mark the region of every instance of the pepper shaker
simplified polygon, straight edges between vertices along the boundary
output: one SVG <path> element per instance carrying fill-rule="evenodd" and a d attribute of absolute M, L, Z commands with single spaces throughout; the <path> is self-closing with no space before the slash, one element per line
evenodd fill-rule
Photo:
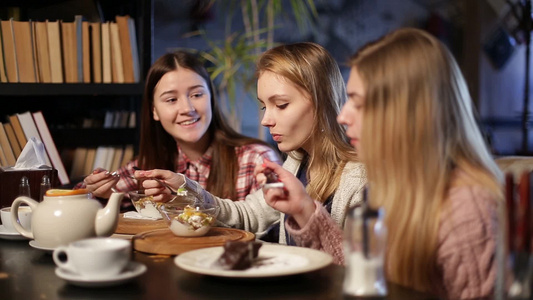
<path fill-rule="evenodd" d="M 39 201 L 40 202 L 45 198 L 43 198 L 47 190 L 48 190 L 51 188 L 51 184 L 50 179 L 48 175 L 44 175 L 42 178 L 40 186 L 40 190 Z"/>

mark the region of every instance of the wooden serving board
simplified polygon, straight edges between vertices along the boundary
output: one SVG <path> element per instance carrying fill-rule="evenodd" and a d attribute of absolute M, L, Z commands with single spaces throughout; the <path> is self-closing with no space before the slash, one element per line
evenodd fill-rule
<path fill-rule="evenodd" d="M 119 219 L 117 228 L 115 231 L 116 234 L 132 234 L 132 235 L 151 230 L 165 228 L 169 228 L 164 220 L 150 220 L 136 219 L 124 218 L 122 212 L 119 216 Z"/>
<path fill-rule="evenodd" d="M 203 248 L 221 246 L 227 241 L 250 241 L 255 239 L 255 234 L 242 230 L 230 228 L 212 227 L 208 233 L 204 236 L 198 237 L 179 237 L 175 235 L 167 228 L 143 232 L 133 236 L 133 248 L 138 251 L 155 254 L 172 255 L 177 255 L 187 251 Z"/>

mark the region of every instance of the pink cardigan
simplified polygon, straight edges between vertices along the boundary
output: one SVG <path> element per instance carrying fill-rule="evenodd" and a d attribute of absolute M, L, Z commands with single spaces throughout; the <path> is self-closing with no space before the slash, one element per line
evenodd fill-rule
<path fill-rule="evenodd" d="M 459 186 L 450 189 L 446 205 L 446 209 L 442 212 L 438 236 L 439 240 L 437 262 L 441 277 L 435 279 L 435 292 L 443 297 L 450 299 L 462 299 L 486 297 L 492 294 L 494 286 L 496 273 L 495 252 L 498 223 L 497 212 L 497 204 L 492 195 L 485 189 L 479 186 Z M 336 264 L 344 264 L 343 246 L 342 244 L 343 232 L 329 216 L 322 204 L 317 202 L 315 212 L 305 227 L 299 228 L 293 218 L 287 219 L 286 224 L 287 231 L 291 234 L 297 245 L 320 250 L 332 255 Z"/>

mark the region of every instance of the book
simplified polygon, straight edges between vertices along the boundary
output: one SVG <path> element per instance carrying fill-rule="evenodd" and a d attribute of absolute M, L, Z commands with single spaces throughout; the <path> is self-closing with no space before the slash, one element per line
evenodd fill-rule
<path fill-rule="evenodd" d="M 13 20 L 12 18 L 9 20 L 4 20 L 0 21 L 0 25 L 2 33 L 3 50 L 4 58 L 4 63 L 8 82 L 13 83 L 19 82 L 18 75 L 17 58 L 16 60 L 15 44 L 12 24 Z"/>
<path fill-rule="evenodd" d="M 70 181 L 54 141 L 52 137 L 47 124 L 41 111 L 37 111 L 32 114 L 35 123 L 44 145 L 47 153 L 51 161 L 52 165 L 58 172 L 58 177 L 62 185 L 70 184 Z"/>
<path fill-rule="evenodd" d="M 17 159 L 20 154 L 22 149 L 17 139 L 15 132 L 11 123 L 4 123 L 3 125 L 7 135 L 10 142 L 10 144 L 16 159 Z"/>
<path fill-rule="evenodd" d="M 33 61 L 35 76 L 35 82 L 39 83 L 41 79 L 40 78 L 40 73 L 38 61 L 37 44 L 37 39 L 35 30 L 35 26 L 34 22 L 30 20 L 29 23 L 30 23 L 30 27 L 32 52 Z"/>
<path fill-rule="evenodd" d="M 82 26 L 82 53 L 83 75 L 83 83 L 91 83 L 91 46 L 90 42 L 89 23 L 86 21 L 82 21 L 81 28 Z"/>
<path fill-rule="evenodd" d="M 138 48 L 137 40 L 136 35 L 135 22 L 133 18 L 129 18 L 128 21 L 130 37 L 130 41 L 132 52 L 133 66 L 134 82 L 140 82 L 140 66 Z"/>
<path fill-rule="evenodd" d="M 114 171 L 120 168 L 121 166 L 122 158 L 124 150 L 124 148 L 122 147 L 114 147 L 113 153 L 114 153 L 112 160 L 111 165 L 109 169 Z"/>
<path fill-rule="evenodd" d="M 133 67 L 133 59 L 131 46 L 131 42 L 129 28 L 129 21 L 127 21 L 131 18 L 127 15 L 123 16 L 116 15 L 115 20 L 117 25 L 120 45 L 123 70 L 124 83 L 134 83 L 135 79 Z"/>
<path fill-rule="evenodd" d="M 18 118 L 16 114 L 8 116 L 11 126 L 12 126 L 16 136 L 18 142 L 22 150 L 25 146 L 27 142 L 27 140 Z"/>
<path fill-rule="evenodd" d="M 136 112 L 134 111 L 130 111 L 129 113 L 128 126 L 126 127 L 131 128 L 135 128 L 137 127 L 136 120 Z"/>
<path fill-rule="evenodd" d="M 61 41 L 60 26 L 60 22 L 56 21 L 52 22 L 47 20 L 46 22 L 48 34 L 48 40 L 50 60 L 51 83 L 63 83 L 64 81 L 63 69 L 62 52 Z"/>
<path fill-rule="evenodd" d="M 134 149 L 133 145 L 126 145 L 124 149 L 124 151 L 121 163 L 120 162 L 120 167 L 124 166 L 129 162 L 133 160 L 134 156 Z"/>
<path fill-rule="evenodd" d="M 3 83 L 7 82 L 7 77 L 5 68 L 3 51 L 2 40 L 2 31 L 0 27 L 0 82 L 4 82 Z"/>
<path fill-rule="evenodd" d="M 84 77 L 83 48 L 83 28 L 82 30 L 83 17 L 80 15 L 75 15 L 74 26 L 75 45 L 76 53 L 76 60 L 77 82 L 84 82 L 83 75 Z"/>
<path fill-rule="evenodd" d="M 101 38 L 102 60 L 102 83 L 112 83 L 112 77 L 111 56 L 111 52 L 110 29 L 110 22 L 106 22 L 101 25 Z"/>
<path fill-rule="evenodd" d="M 33 117 L 32 113 L 28 111 L 27 111 L 23 113 L 17 113 L 16 115 L 18 118 L 27 140 L 30 140 L 32 137 L 41 142 L 43 142 L 42 138 L 40 135 Z M 51 167 L 52 167 L 52 165 L 47 153 L 46 153 L 44 159 L 45 157 L 46 164 Z"/>
<path fill-rule="evenodd" d="M 112 169 L 113 160 L 115 151 L 115 147 L 108 146 L 107 148 L 106 146 L 106 153 L 105 155 L 106 159 L 104 163 L 104 168 L 111 171 L 116 171 Z"/>
<path fill-rule="evenodd" d="M 118 26 L 116 23 L 110 23 L 110 32 L 111 54 L 111 60 L 112 82 L 115 83 L 124 83 L 124 73 L 122 57 L 122 52 L 119 35 Z"/>
<path fill-rule="evenodd" d="M 50 55 L 49 51 L 47 23 L 45 22 L 33 22 L 34 28 L 34 34 L 35 46 L 37 54 L 37 61 L 39 82 L 46 83 L 52 83 L 51 74 Z"/>
<path fill-rule="evenodd" d="M 5 167 L 9 166 L 8 165 L 7 159 L 4 153 L 2 146 L 0 144 L 0 166 Z"/>
<path fill-rule="evenodd" d="M 74 179 L 81 178 L 89 175 L 84 173 L 84 165 L 86 160 L 87 152 L 87 148 L 83 147 L 77 147 L 75 150 L 74 155 L 72 161 L 72 166 L 70 174 L 70 177 Z"/>
<path fill-rule="evenodd" d="M 117 127 L 120 128 L 128 128 L 128 124 L 130 112 L 131 111 L 123 110 L 121 111 L 120 112 L 120 121 Z"/>
<path fill-rule="evenodd" d="M 108 147 L 106 146 L 98 146 L 96 149 L 95 155 L 92 168 L 93 170 L 97 168 L 102 168 L 108 170 L 106 164 L 108 150 L 107 152 Z"/>
<path fill-rule="evenodd" d="M 14 166 L 16 162 L 16 158 L 12 149 L 11 145 L 4 127 L 3 124 L 0 124 L 0 145 L 4 154 L 6 158 L 7 165 L 10 166 Z"/>
<path fill-rule="evenodd" d="M 92 169 L 101 168 L 108 170 L 108 159 L 109 147 L 107 146 L 101 145 L 103 146 L 97 146 L 94 160 Z M 114 120 L 115 115 L 113 111 L 106 111 L 102 128 L 113 128 Z"/>
<path fill-rule="evenodd" d="M 92 77 L 92 82 L 97 83 L 102 83 L 102 46 L 101 27 L 101 23 L 97 22 L 92 22 L 94 23 L 89 23 L 90 38 L 91 44 L 91 51 L 92 57 L 91 55 Z"/>
<path fill-rule="evenodd" d="M 12 21 L 13 33 L 15 44 L 16 61 L 18 69 L 19 82 L 24 83 L 33 83 L 37 82 L 34 57 L 32 38 L 31 23 L 23 21 Z"/>
<path fill-rule="evenodd" d="M 78 81 L 77 47 L 76 32 L 75 22 L 67 22 L 61 21 L 61 30 L 63 62 L 65 78 L 65 83 L 77 83 Z"/>
<path fill-rule="evenodd" d="M 88 148 L 87 150 L 85 163 L 84 164 L 83 174 L 86 176 L 89 174 L 91 174 L 94 169 L 93 168 L 94 162 L 95 160 L 96 148 Z"/>

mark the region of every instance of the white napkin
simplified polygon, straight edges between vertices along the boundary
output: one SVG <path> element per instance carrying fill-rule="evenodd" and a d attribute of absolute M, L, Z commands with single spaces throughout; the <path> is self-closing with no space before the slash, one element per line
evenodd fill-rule
<path fill-rule="evenodd" d="M 124 212 L 123 217 L 126 219 L 133 219 L 150 220 L 154 220 L 163 219 L 160 217 L 156 218 L 145 216 L 143 216 L 139 213 L 135 211 Z"/>
<path fill-rule="evenodd" d="M 38 140 L 35 137 L 31 137 L 20 154 L 13 169 L 35 169 L 52 168 L 46 165 L 46 153 L 45 148 L 42 142 Z"/>

